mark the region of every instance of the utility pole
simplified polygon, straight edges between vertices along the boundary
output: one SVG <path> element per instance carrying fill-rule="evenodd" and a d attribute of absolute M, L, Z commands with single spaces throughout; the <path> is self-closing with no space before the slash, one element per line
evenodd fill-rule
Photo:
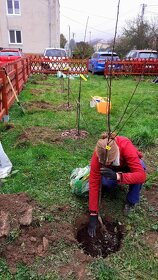
<path fill-rule="evenodd" d="M 143 24 L 144 17 L 145 9 L 147 6 L 147 5 L 143 3 L 142 5 L 141 3 L 142 8 L 141 13 L 141 21 Z"/>
<path fill-rule="evenodd" d="M 87 28 L 88 24 L 89 16 L 88 16 L 86 24 L 85 33 L 84 37 L 84 41 L 85 43 L 86 37 Z"/>
<path fill-rule="evenodd" d="M 48 22 L 49 28 L 48 32 L 49 42 L 49 47 L 51 47 L 52 41 L 51 43 L 52 39 L 51 36 L 52 38 L 52 27 L 51 12 L 51 0 L 48 0 Z"/>
<path fill-rule="evenodd" d="M 142 6 L 141 11 L 140 19 L 139 30 L 138 28 L 139 32 L 139 48 L 141 49 L 145 48 L 145 36 L 144 21 L 144 17 L 145 9 L 147 5 L 145 4 L 140 5 Z"/>
<path fill-rule="evenodd" d="M 89 44 L 91 44 L 91 30 L 89 33 L 90 38 L 89 36 Z"/>
<path fill-rule="evenodd" d="M 69 58 L 71 54 L 70 47 L 70 25 L 69 27 Z"/>

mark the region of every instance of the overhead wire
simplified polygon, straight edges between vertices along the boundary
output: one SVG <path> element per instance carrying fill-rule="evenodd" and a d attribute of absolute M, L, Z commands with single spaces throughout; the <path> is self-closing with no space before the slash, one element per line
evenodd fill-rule
<path fill-rule="evenodd" d="M 89 29 L 92 30 L 93 30 L 100 33 L 104 34 L 108 35 L 107 34 L 111 35 L 111 33 L 107 31 L 100 30 L 96 28 L 89 25 Z M 69 17 L 62 14 L 62 16 L 72 21 L 73 22 L 74 22 L 80 25 L 81 27 L 81 25 L 84 26 L 83 22 L 80 22 L 73 19 Z M 83 32 L 79 34 L 84 34 L 84 32 Z"/>
<path fill-rule="evenodd" d="M 65 8 L 70 10 L 75 11 L 80 14 L 82 13 L 83 15 L 85 13 L 87 16 L 87 13 L 92 16 L 94 17 L 103 18 L 105 19 L 114 21 L 115 19 L 116 18 L 111 18 L 103 16 L 102 17 L 99 13 L 99 15 L 93 14 L 90 13 L 90 10 L 86 11 L 85 12 L 85 8 L 84 10 L 79 10 L 71 8 L 65 7 Z"/>

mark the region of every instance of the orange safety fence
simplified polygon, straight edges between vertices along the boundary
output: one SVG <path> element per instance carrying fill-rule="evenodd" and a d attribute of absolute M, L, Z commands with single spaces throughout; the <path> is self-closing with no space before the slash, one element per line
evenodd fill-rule
<path fill-rule="evenodd" d="M 113 75 L 150 75 L 157 76 L 158 74 L 158 59 L 147 59 L 149 60 L 141 59 L 137 59 L 132 60 L 128 59 L 129 60 L 121 60 L 113 61 L 112 64 L 109 60 L 105 63 L 104 76 Z M 112 66 L 112 70 L 111 72 L 111 68 Z"/>

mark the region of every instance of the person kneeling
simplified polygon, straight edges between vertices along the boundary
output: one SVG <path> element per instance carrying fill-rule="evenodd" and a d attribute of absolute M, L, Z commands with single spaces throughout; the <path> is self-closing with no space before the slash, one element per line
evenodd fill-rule
<path fill-rule="evenodd" d="M 98 223 L 99 201 L 99 192 L 101 185 L 105 188 L 107 187 L 111 187 L 113 188 L 120 185 L 129 185 L 129 189 L 126 198 L 124 209 L 124 215 L 128 215 L 130 211 L 134 208 L 135 204 L 139 202 L 140 196 L 140 192 L 142 185 L 146 179 L 145 165 L 142 159 L 142 154 L 127 137 L 121 136 L 116 136 L 112 132 L 109 137 L 108 133 L 104 133 L 97 143 L 92 157 L 90 167 L 89 190 L 89 205 L 90 219 L 88 228 L 88 232 L 91 237 L 94 237 L 96 234 L 96 228 Z"/>

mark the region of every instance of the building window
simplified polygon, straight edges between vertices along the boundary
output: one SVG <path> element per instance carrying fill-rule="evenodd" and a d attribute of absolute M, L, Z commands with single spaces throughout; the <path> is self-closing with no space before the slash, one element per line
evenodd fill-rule
<path fill-rule="evenodd" d="M 9 30 L 9 43 L 12 44 L 22 44 L 22 40 L 21 31 L 17 30 Z"/>
<path fill-rule="evenodd" d="M 7 0 L 7 11 L 9 15 L 19 15 L 20 13 L 20 0 Z"/>

